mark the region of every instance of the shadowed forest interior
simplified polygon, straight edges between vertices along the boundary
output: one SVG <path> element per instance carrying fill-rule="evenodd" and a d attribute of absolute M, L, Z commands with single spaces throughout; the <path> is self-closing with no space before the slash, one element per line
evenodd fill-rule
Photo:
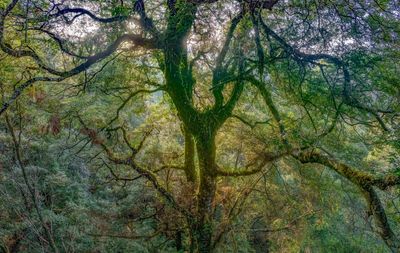
<path fill-rule="evenodd" d="M 400 252 L 400 3 L 394 0 L 0 0 L 0 252 L 91 252 L 95 253 L 112 252 L 283 252 Z"/>

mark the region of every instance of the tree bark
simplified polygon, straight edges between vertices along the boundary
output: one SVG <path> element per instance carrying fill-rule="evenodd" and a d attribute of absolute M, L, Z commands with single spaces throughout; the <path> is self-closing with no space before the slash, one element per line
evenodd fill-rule
<path fill-rule="evenodd" d="M 197 221 L 195 234 L 197 241 L 198 247 L 197 251 L 201 253 L 212 252 L 213 218 L 213 205 L 216 189 L 216 170 L 215 155 L 216 151 L 214 134 L 210 134 L 207 136 L 201 136 L 196 138 L 197 149 L 199 160 L 200 181 L 197 208 Z"/>
<path fill-rule="evenodd" d="M 369 210 L 374 217 L 375 223 L 378 229 L 379 234 L 386 244 L 391 251 L 391 252 L 396 253 L 400 252 L 400 244 L 399 240 L 391 228 L 388 220 L 383 206 L 376 192 L 372 186 L 361 186 L 362 191 L 365 199 L 368 205 Z"/>
<path fill-rule="evenodd" d="M 198 177 L 195 162 L 195 145 L 193 137 L 191 133 L 185 128 L 183 129 L 185 144 L 185 161 L 184 168 L 187 181 L 195 184 L 198 180 Z"/>

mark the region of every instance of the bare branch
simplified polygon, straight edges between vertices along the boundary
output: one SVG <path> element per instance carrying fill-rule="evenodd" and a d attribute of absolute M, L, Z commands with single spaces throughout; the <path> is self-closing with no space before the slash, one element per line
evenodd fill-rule
<path fill-rule="evenodd" d="M 262 124 L 269 124 L 270 122 L 270 120 L 269 119 L 264 121 L 257 121 L 253 123 L 250 122 L 242 117 L 238 115 L 231 115 L 230 117 L 238 119 L 239 121 L 248 126 L 252 129 L 256 127 L 257 125 Z"/>
<path fill-rule="evenodd" d="M 162 86 L 152 90 L 141 89 L 136 91 L 132 93 L 124 100 L 122 104 L 118 107 L 116 116 L 115 116 L 108 122 L 107 126 L 109 126 L 116 121 L 119 117 L 121 111 L 126 105 L 130 100 L 139 94 L 144 93 L 153 93 L 158 91 L 165 90 L 165 88 L 166 87 Z"/>

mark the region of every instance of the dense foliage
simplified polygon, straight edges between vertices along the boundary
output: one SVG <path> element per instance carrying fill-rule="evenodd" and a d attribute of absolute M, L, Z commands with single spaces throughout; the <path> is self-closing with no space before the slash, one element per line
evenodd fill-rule
<path fill-rule="evenodd" d="M 0 252 L 400 252 L 400 6 L 395 0 L 151 0 L 0 0 Z"/>

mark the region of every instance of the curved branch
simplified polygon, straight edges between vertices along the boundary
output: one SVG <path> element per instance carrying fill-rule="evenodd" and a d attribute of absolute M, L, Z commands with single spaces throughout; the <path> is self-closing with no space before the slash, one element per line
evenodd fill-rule
<path fill-rule="evenodd" d="M 229 117 L 235 118 L 244 124 L 248 126 L 252 129 L 254 129 L 257 125 L 262 124 L 269 124 L 270 120 L 269 119 L 264 121 L 257 121 L 253 123 L 252 123 L 249 121 L 238 115 L 232 115 Z"/>
<path fill-rule="evenodd" d="M 130 177 L 121 177 L 120 175 L 116 174 L 114 170 L 106 163 L 103 160 L 104 165 L 108 168 L 111 174 L 117 182 L 118 181 L 134 181 L 139 179 L 142 178 L 142 175 L 137 176 L 132 178 Z M 179 166 L 171 165 L 166 165 L 162 166 L 156 170 L 152 171 L 155 174 L 166 169 L 184 170 L 184 168 Z"/>
<path fill-rule="evenodd" d="M 355 169 L 346 164 L 340 162 L 332 158 L 327 157 L 316 150 L 310 151 L 303 151 L 297 154 L 292 155 L 302 163 L 318 163 L 326 166 L 332 169 L 355 184 L 360 186 L 365 187 L 375 186 L 383 190 L 385 190 L 393 186 L 400 185 L 400 176 L 395 174 L 389 175 L 382 177 L 378 177 L 366 172 Z"/>
<path fill-rule="evenodd" d="M 217 113 L 219 116 L 220 121 L 223 122 L 230 116 L 233 110 L 236 105 L 242 94 L 244 89 L 244 85 L 243 81 L 240 80 L 235 83 L 235 84 L 232 92 L 229 99 L 228 100 Z M 214 108 L 213 112 L 215 110 Z"/>
<path fill-rule="evenodd" d="M 68 14 L 72 13 L 80 15 L 86 15 L 90 17 L 92 19 L 98 22 L 105 23 L 110 23 L 118 21 L 122 21 L 126 20 L 129 16 L 122 16 L 122 15 L 106 18 L 96 16 L 96 15 L 89 11 L 83 8 L 69 8 L 67 7 L 53 14 L 43 17 L 43 20 L 48 20 L 50 19 L 59 17 Z"/>
<path fill-rule="evenodd" d="M 139 35 L 130 34 L 126 34 L 119 37 L 105 49 L 105 50 L 93 55 L 86 58 L 86 61 L 75 67 L 67 71 L 59 71 L 48 66 L 44 63 L 37 53 L 32 50 L 14 50 L 11 46 L 4 42 L 4 33 L 3 35 L 4 27 L 4 19 L 0 19 L 0 47 L 2 51 L 11 56 L 18 58 L 24 57 L 28 57 L 32 58 L 41 69 L 45 70 L 49 73 L 55 75 L 66 78 L 75 75 L 84 71 L 94 64 L 104 59 L 109 56 L 116 51 L 121 44 L 125 42 L 133 42 L 136 46 L 140 46 L 149 49 L 154 49 L 158 48 L 156 41 L 154 40 L 144 38 Z"/>
<path fill-rule="evenodd" d="M 329 158 L 321 154 L 315 150 L 310 151 L 305 151 L 298 154 L 293 154 L 294 157 L 303 163 L 316 163 L 321 164 L 335 171 L 353 183 L 361 190 L 368 205 L 371 213 L 373 215 L 381 237 L 392 252 L 399 252 L 400 248 L 400 242 L 392 230 L 386 216 L 385 210 L 381 203 L 379 198 L 373 187 L 374 186 L 384 190 L 391 186 L 400 185 L 400 176 L 396 175 L 390 175 L 383 177 L 377 177 L 365 172 L 354 169 L 349 166 L 334 159 Z"/>
<path fill-rule="evenodd" d="M 85 56 L 79 55 L 73 52 L 69 51 L 65 44 L 64 44 L 63 40 L 54 33 L 49 31 L 42 28 L 32 28 L 32 30 L 34 30 L 42 32 L 46 34 L 57 43 L 61 51 L 71 56 L 76 57 L 82 59 L 86 59 L 89 57 Z"/>

